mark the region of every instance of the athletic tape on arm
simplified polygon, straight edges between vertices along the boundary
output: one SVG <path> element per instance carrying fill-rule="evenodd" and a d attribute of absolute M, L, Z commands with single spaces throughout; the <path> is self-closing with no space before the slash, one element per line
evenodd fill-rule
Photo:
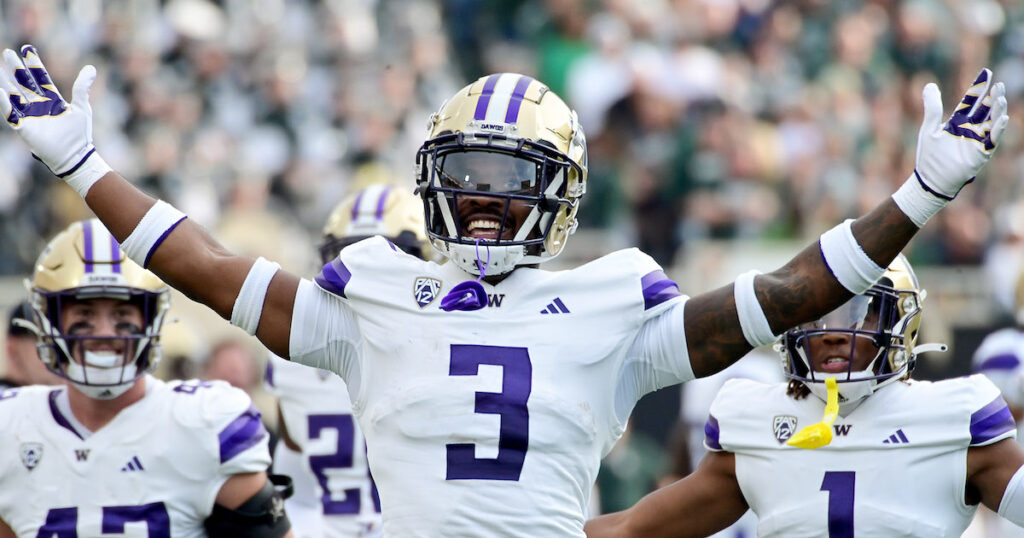
<path fill-rule="evenodd" d="M 833 275 L 846 289 L 855 294 L 861 294 L 874 285 L 883 274 L 885 270 L 868 257 L 853 235 L 851 225 L 853 220 L 849 219 L 841 224 L 827 231 L 820 237 L 819 244 L 822 256 L 828 268 Z"/>
<path fill-rule="evenodd" d="M 760 272 L 756 270 L 752 270 L 738 276 L 734 284 L 734 296 L 740 323 L 745 339 L 754 347 L 770 344 L 777 340 L 777 335 L 773 334 L 768 321 L 756 296 L 754 286 L 754 279 Z"/>
<path fill-rule="evenodd" d="M 186 216 L 181 211 L 159 199 L 147 212 L 129 235 L 120 246 L 127 256 L 145 269 L 150 259 L 155 251 L 168 235 Z"/>
<path fill-rule="evenodd" d="M 273 277 L 280 268 L 279 264 L 267 260 L 260 256 L 252 266 L 240 290 L 233 307 L 230 320 L 232 324 L 241 328 L 251 335 L 255 334 L 259 323 L 268 287 Z"/>

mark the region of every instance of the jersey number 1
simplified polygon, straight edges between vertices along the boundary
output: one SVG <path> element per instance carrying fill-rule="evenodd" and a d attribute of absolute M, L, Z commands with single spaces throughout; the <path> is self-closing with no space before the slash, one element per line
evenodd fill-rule
<path fill-rule="evenodd" d="M 855 472 L 849 471 L 827 471 L 824 476 L 820 490 L 829 492 L 828 515 L 828 524 L 829 538 L 854 538 L 854 506 Z"/>
<path fill-rule="evenodd" d="M 476 392 L 474 413 L 499 415 L 500 420 L 497 458 L 476 458 L 475 445 L 471 443 L 452 443 L 446 445 L 447 461 L 446 480 L 473 479 L 504 480 L 518 481 L 524 463 L 529 440 L 529 416 L 527 404 L 532 388 L 532 367 L 527 348 L 452 344 L 449 376 L 477 376 L 481 364 L 502 366 L 502 392 Z"/>

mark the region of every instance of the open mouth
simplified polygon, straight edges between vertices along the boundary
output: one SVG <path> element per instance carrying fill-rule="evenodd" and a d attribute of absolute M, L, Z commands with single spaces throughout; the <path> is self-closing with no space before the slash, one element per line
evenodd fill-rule
<path fill-rule="evenodd" d="M 462 226 L 466 237 L 488 240 L 499 240 L 499 232 L 501 235 L 500 239 L 506 240 L 511 239 L 511 233 L 514 227 L 507 221 L 503 231 L 502 229 L 500 216 L 485 214 L 478 214 L 470 216 L 463 221 Z"/>
<path fill-rule="evenodd" d="M 849 368 L 849 361 L 847 357 L 834 356 L 826 359 L 819 365 L 819 371 L 830 373 L 836 373 L 847 372 Z"/>

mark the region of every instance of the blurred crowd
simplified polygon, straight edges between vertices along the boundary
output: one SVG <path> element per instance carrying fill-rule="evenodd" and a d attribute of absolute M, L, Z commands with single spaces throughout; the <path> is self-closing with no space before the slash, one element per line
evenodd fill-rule
<path fill-rule="evenodd" d="M 891 193 L 913 168 L 922 85 L 939 82 L 948 111 L 982 66 L 990 66 L 1007 85 L 1013 123 L 986 175 L 1008 178 L 1023 176 L 1024 5 L 1014 0 L 643 0 L 271 0 L 256 2 L 237 0 L 5 0 L 0 3 L 5 44 L 35 43 L 60 88 L 68 88 L 81 64 L 94 63 L 102 76 L 93 91 L 96 142 L 114 168 L 211 228 L 259 214 L 267 229 L 290 229 L 313 237 L 333 203 L 356 186 L 382 180 L 412 187 L 413 153 L 422 139 L 427 115 L 459 87 L 488 72 L 513 71 L 539 76 L 577 110 L 590 139 L 591 182 L 581 215 L 583 229 L 604 230 L 610 243 L 639 245 L 666 266 L 681 262 L 687 243 L 704 239 L 811 238 L 844 217 L 854 216 Z M 910 259 L 918 264 L 982 264 L 988 256 L 1016 259 L 1022 234 L 1020 182 L 1001 180 L 973 187 L 916 240 Z M 10 133 L 0 134 L 0 243 L 0 274 L 25 274 L 43 239 L 86 211 L 74 196 L 44 196 L 39 190 L 64 188 L 24 152 Z M 241 236 L 259 234 L 260 227 L 242 225 Z"/>

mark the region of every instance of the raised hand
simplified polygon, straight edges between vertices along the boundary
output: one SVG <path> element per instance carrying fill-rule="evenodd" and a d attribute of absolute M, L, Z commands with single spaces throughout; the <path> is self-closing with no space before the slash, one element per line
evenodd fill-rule
<path fill-rule="evenodd" d="M 43 163 L 56 175 L 64 179 L 83 196 L 91 185 L 111 169 L 95 152 L 92 134 L 92 112 L 89 102 L 89 91 L 96 77 L 96 69 L 90 64 L 82 68 L 72 88 L 72 102 L 68 104 L 54 84 L 34 47 L 24 44 L 19 53 L 7 48 L 3 53 L 3 64 L 0 68 L 0 86 L 6 95 L 0 99 L 0 110 L 9 126 L 14 129 L 29 146 L 34 156 Z"/>
<path fill-rule="evenodd" d="M 894 202 L 920 228 L 957 195 L 964 185 L 973 181 L 979 170 L 987 163 L 998 143 L 1009 121 L 1004 86 L 1002 82 L 993 83 L 992 72 L 987 68 L 982 70 L 948 120 L 943 123 L 943 109 L 940 90 L 933 82 L 923 88 L 924 117 L 919 133 L 914 173 L 893 196 Z"/>
<path fill-rule="evenodd" d="M 1008 122 L 1005 88 L 1002 82 L 993 83 L 992 72 L 987 68 L 982 70 L 947 121 L 942 123 L 943 109 L 940 91 L 934 83 L 927 84 L 923 90 L 924 116 L 919 134 L 916 158 L 916 174 L 923 187 L 929 192 L 947 200 L 952 200 L 963 186 L 971 181 L 988 160 L 997 144 Z"/>

